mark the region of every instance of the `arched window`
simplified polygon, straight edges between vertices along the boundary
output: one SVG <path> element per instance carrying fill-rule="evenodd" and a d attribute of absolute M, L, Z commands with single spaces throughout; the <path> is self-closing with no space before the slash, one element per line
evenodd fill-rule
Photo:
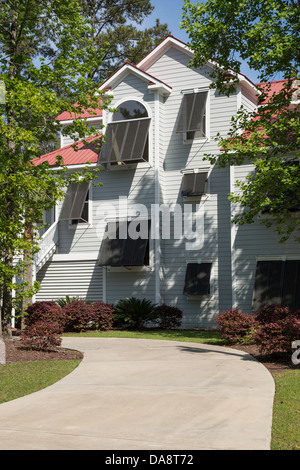
<path fill-rule="evenodd" d="M 100 159 L 100 163 L 114 163 L 123 164 L 143 162 L 148 161 L 149 157 L 149 153 L 148 149 L 149 145 L 148 132 L 149 134 L 150 119 L 147 110 L 140 102 L 133 100 L 129 100 L 120 104 L 117 111 L 113 116 L 112 122 L 107 125 L 105 136 L 105 142 L 102 147 Z"/>
<path fill-rule="evenodd" d="M 145 107 L 139 102 L 134 100 L 130 100 L 123 103 L 118 107 L 118 111 L 113 114 L 113 120 L 114 122 L 119 121 L 137 119 L 146 118 L 148 117 L 148 113 Z"/>

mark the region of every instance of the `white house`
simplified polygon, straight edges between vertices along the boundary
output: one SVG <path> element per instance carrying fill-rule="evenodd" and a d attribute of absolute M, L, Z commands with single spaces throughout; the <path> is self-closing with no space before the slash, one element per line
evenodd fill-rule
<path fill-rule="evenodd" d="M 215 328 L 215 315 L 235 305 L 249 313 L 264 302 L 283 301 L 300 307 L 300 292 L 298 278 L 300 256 L 298 245 L 292 242 L 280 245 L 275 234 L 260 223 L 239 227 L 232 224 L 231 219 L 234 209 L 228 199 L 237 179 L 245 177 L 252 168 L 247 165 L 222 169 L 216 168 L 203 159 L 205 153 L 220 152 L 214 139 L 218 132 L 225 136 L 229 130 L 231 118 L 242 105 L 251 110 L 258 106 L 258 90 L 252 82 L 242 75 L 235 92 L 227 97 L 210 88 L 210 63 L 198 70 L 188 67 L 194 53 L 181 41 L 170 35 L 136 65 L 127 62 L 99 87 L 113 97 L 112 104 L 119 112 L 99 111 L 96 116 L 86 115 L 89 122 L 96 127 L 103 123 L 106 140 L 100 153 L 94 142 L 87 146 L 80 144 L 78 153 L 73 151 L 70 141 L 62 138 L 60 154 L 70 172 L 77 171 L 88 161 L 101 169 L 99 176 L 102 186 L 75 185 L 68 188 L 64 202 L 51 213 L 44 214 L 50 226 L 43 236 L 40 252 L 36 260 L 36 279 L 42 283 L 35 300 L 51 300 L 66 296 L 79 296 L 91 301 L 101 300 L 110 303 L 132 296 L 149 299 L 158 304 L 164 303 L 179 307 L 183 312 L 182 328 Z M 71 116 L 65 112 L 57 118 L 66 126 L 70 123 Z M 56 151 L 42 157 L 39 161 L 47 160 L 54 166 Z"/>

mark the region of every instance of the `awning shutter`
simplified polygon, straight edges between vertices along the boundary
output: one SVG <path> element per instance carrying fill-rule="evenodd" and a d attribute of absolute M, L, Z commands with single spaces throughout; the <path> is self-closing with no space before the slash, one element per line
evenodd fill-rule
<path fill-rule="evenodd" d="M 186 271 L 185 284 L 183 293 L 186 295 L 210 295 L 210 280 L 212 264 L 210 263 L 188 263 Z"/>
<path fill-rule="evenodd" d="M 207 193 L 207 182 L 208 172 L 202 172 L 200 173 L 194 173 L 184 174 L 183 178 L 182 189 L 182 196 L 186 197 L 193 196 L 201 196 Z"/>
<path fill-rule="evenodd" d="M 73 182 L 68 188 L 66 192 L 65 198 L 63 203 L 59 218 L 59 220 L 79 220 L 82 218 L 82 214 L 86 198 L 90 187 L 90 183 L 84 183 L 78 184 Z"/>
<path fill-rule="evenodd" d="M 180 133 L 196 131 L 200 131 L 204 138 L 205 134 L 205 115 L 207 96 L 207 92 L 199 92 L 197 93 L 187 93 L 183 95 L 179 118 L 176 132 Z"/>
<path fill-rule="evenodd" d="M 272 260 L 270 261 L 258 261 L 257 263 L 255 280 L 252 303 L 252 309 L 255 313 L 264 306 L 272 304 L 279 304 L 290 307 L 292 311 L 300 308 L 300 260 L 294 260 L 280 261 Z"/>
<path fill-rule="evenodd" d="M 100 163 L 117 163 L 115 162 L 127 163 L 139 161 L 148 161 L 148 155 L 146 146 L 148 139 L 148 134 L 150 122 L 150 118 L 145 119 L 137 119 L 130 121 L 113 122 L 107 125 L 106 134 L 106 141 L 103 145 L 100 157 Z"/>
<path fill-rule="evenodd" d="M 253 294 L 253 300 L 252 307 L 254 311 L 258 311 L 261 306 L 273 303 L 280 304 L 280 292 L 282 272 L 282 261 L 258 261 L 256 271 L 255 284 Z"/>
<path fill-rule="evenodd" d="M 99 266 L 140 266 L 147 265 L 149 261 L 149 238 L 141 238 L 133 239 L 128 236 L 128 227 L 130 223 L 126 221 L 124 222 L 113 222 L 108 224 L 106 234 L 107 232 L 107 237 L 103 240 L 100 253 L 99 262 Z M 127 233 L 127 238 L 124 239 L 120 238 L 124 232 L 124 226 L 121 224 L 126 224 L 125 233 Z M 150 232 L 150 221 L 145 221 L 148 225 L 148 236 Z M 115 239 L 111 238 L 115 235 Z"/>

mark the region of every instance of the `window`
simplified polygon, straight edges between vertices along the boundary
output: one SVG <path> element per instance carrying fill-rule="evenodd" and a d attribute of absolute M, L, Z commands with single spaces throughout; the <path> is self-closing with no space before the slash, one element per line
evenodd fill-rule
<path fill-rule="evenodd" d="M 211 275 L 212 263 L 188 263 L 186 271 L 185 284 L 183 293 L 186 295 L 210 295 L 211 291 L 210 286 L 210 279 Z"/>
<path fill-rule="evenodd" d="M 72 219 L 71 224 L 74 225 L 78 224 L 87 223 L 89 222 L 89 190 L 86 195 L 86 196 L 81 214 L 80 218 L 78 219 Z"/>
<path fill-rule="evenodd" d="M 207 118 L 207 109 L 206 111 L 208 94 L 207 90 L 206 92 L 184 93 L 181 106 L 177 128 L 176 132 L 185 134 L 186 141 L 197 138 L 203 138 L 207 137 L 207 126 L 206 122 Z"/>
<path fill-rule="evenodd" d="M 121 164 L 125 164 L 143 162 L 149 161 L 149 138 L 148 138 L 150 122 L 146 108 L 140 103 L 133 100 L 125 102 L 119 106 L 118 111 L 114 114 L 112 122 L 108 124 L 105 133 L 106 137 L 106 141 L 103 145 L 100 157 L 100 163 Z"/>
<path fill-rule="evenodd" d="M 194 172 L 192 173 L 185 173 L 183 177 L 182 188 L 182 197 L 198 196 L 200 197 L 207 194 L 207 190 L 208 172 Z"/>
<path fill-rule="evenodd" d="M 55 221 L 56 212 L 56 208 L 54 207 L 51 208 L 51 209 L 43 211 L 43 219 L 38 225 L 37 223 L 37 227 L 41 227 L 42 228 L 38 228 L 39 234 L 39 236 L 43 236 Z"/>
<path fill-rule="evenodd" d="M 255 282 L 253 294 L 252 309 L 255 313 L 261 308 L 267 305 L 275 303 L 289 306 L 292 310 L 300 308 L 300 260 L 287 260 L 285 261 L 274 260 L 270 261 L 258 261 L 256 269 Z"/>
<path fill-rule="evenodd" d="M 106 233 L 106 238 L 103 240 L 100 253 L 99 264 L 101 266 L 121 267 L 124 266 L 149 266 L 149 245 L 150 221 L 133 221 L 131 222 L 125 221 L 108 223 Z M 137 238 L 130 237 L 130 224 L 135 224 L 134 229 L 135 233 L 140 232 L 142 235 Z M 142 223 L 144 227 L 140 227 Z M 144 236 L 144 230 L 146 235 Z"/>
<path fill-rule="evenodd" d="M 88 223 L 88 217 L 89 191 L 90 183 L 73 183 L 68 187 L 62 207 L 60 215 L 59 220 L 66 220 L 71 221 L 72 224 L 81 223 Z"/>

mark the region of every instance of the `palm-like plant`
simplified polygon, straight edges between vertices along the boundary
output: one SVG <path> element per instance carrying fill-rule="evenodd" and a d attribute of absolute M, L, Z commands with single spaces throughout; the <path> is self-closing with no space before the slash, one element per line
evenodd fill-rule
<path fill-rule="evenodd" d="M 144 327 L 147 322 L 155 322 L 157 318 L 157 314 L 155 310 L 155 305 L 149 300 L 132 297 L 130 298 L 122 299 L 114 306 L 115 314 L 115 318 L 117 322 L 120 322 L 131 328 L 140 329 Z"/>

